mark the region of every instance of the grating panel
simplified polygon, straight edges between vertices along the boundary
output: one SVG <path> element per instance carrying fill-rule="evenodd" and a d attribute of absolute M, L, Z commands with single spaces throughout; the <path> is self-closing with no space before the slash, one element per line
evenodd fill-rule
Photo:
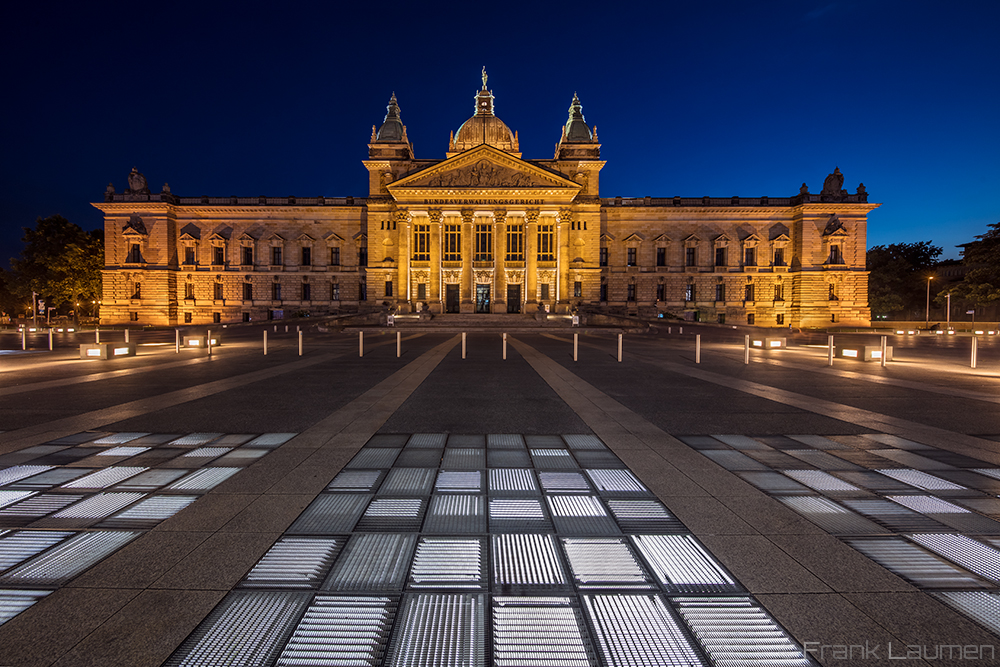
<path fill-rule="evenodd" d="M 700 453 L 726 469 L 732 471 L 760 471 L 769 470 L 770 468 L 762 463 L 738 451 L 728 450 L 702 450 Z"/>
<path fill-rule="evenodd" d="M 825 450 L 841 450 L 848 449 L 848 447 L 830 439 L 819 435 L 790 435 L 786 437 L 816 449 Z"/>
<path fill-rule="evenodd" d="M 408 498 L 378 498 L 371 502 L 358 522 L 355 530 L 362 531 L 419 531 L 427 503 L 426 499 Z"/>
<path fill-rule="evenodd" d="M 33 465 L 20 465 L 0 470 L 0 486 L 5 486 L 21 480 L 44 472 L 53 469 L 53 466 Z"/>
<path fill-rule="evenodd" d="M 859 466 L 849 462 L 842 458 L 835 456 L 823 451 L 811 450 L 786 450 L 785 453 L 803 462 L 809 467 L 827 471 L 840 470 L 860 470 Z"/>
<path fill-rule="evenodd" d="M 103 432 L 87 431 L 49 441 L 47 444 L 66 445 L 76 445 L 86 443 L 96 438 L 112 435 L 111 433 Z"/>
<path fill-rule="evenodd" d="M 835 535 L 852 535 L 881 534 L 887 532 L 884 528 L 853 512 L 848 510 L 825 498 L 813 496 L 778 496 L 777 499 L 821 528 Z"/>
<path fill-rule="evenodd" d="M 484 625 L 485 613 L 483 596 L 472 594 L 428 594 L 406 595 L 401 608 L 386 664 L 390 667 L 424 667 L 431 665 L 446 667 L 482 667 L 485 663 L 484 639 L 485 629 Z"/>
<path fill-rule="evenodd" d="M 663 665 L 701 666 L 706 664 L 687 638 L 676 620 L 660 597 L 648 595 L 583 595 L 584 607 L 594 627 L 596 643 L 605 662 L 616 667 L 648 667 Z"/>
<path fill-rule="evenodd" d="M 911 486 L 925 490 L 964 490 L 967 488 L 921 471 L 909 469 L 878 469 L 877 472 L 907 484 Z"/>
<path fill-rule="evenodd" d="M 362 492 L 374 490 L 382 474 L 382 471 L 376 470 L 368 470 L 346 471 L 346 470 L 339 473 L 327 487 L 327 490 L 345 492 L 351 491 Z"/>
<path fill-rule="evenodd" d="M 431 501 L 424 527 L 424 532 L 453 534 L 470 533 L 480 533 L 486 531 L 486 520 L 483 496 L 459 494 L 435 495 Z"/>
<path fill-rule="evenodd" d="M 963 614 L 971 618 L 996 634 L 1000 634 L 1000 594 L 995 592 L 977 591 L 958 591 L 954 592 L 943 592 L 931 594 Z"/>
<path fill-rule="evenodd" d="M 871 519 L 895 532 L 903 532 L 917 530 L 941 530 L 945 527 L 933 519 L 888 500 L 880 499 L 846 499 L 841 501 L 847 507 Z"/>
<path fill-rule="evenodd" d="M 743 472 L 738 475 L 751 484 L 765 492 L 773 494 L 807 494 L 811 493 L 810 489 L 782 474 L 777 472 Z"/>
<path fill-rule="evenodd" d="M 132 446 L 117 446 L 97 453 L 96 456 L 104 456 L 127 457 L 138 455 L 151 449 L 150 447 Z"/>
<path fill-rule="evenodd" d="M 536 499 L 520 499 L 490 498 L 489 503 L 489 528 L 491 532 L 525 532 L 550 531 L 554 528 L 545 513 L 541 501 Z"/>
<path fill-rule="evenodd" d="M 578 467 L 577 463 L 570 454 L 569 450 L 565 449 L 531 449 L 530 452 L 535 468 L 540 469 L 574 469 Z"/>
<path fill-rule="evenodd" d="M 748 597 L 728 598 L 672 598 L 673 602 L 680 614 L 715 665 L 729 665 L 743 667 L 807 667 L 813 664 L 800 647 L 774 620 L 761 606 Z"/>
<path fill-rule="evenodd" d="M 547 493 L 558 492 L 572 492 L 589 493 L 593 490 L 582 473 L 570 472 L 550 472 L 540 471 L 538 474 L 542 489 Z"/>
<path fill-rule="evenodd" d="M 558 532 L 563 534 L 574 535 L 612 535 L 619 534 L 619 530 L 597 497 L 577 495 L 572 496 L 562 495 L 552 495 L 546 497 L 552 518 Z"/>
<path fill-rule="evenodd" d="M 928 548 L 951 561 L 977 574 L 995 582 L 1000 580 L 1000 551 L 963 535 L 944 533 L 936 534 L 911 534 L 906 537 Z"/>
<path fill-rule="evenodd" d="M 809 487 L 818 491 L 839 492 L 860 492 L 861 489 L 849 483 L 835 477 L 826 472 L 813 470 L 788 470 L 783 473 Z"/>
<path fill-rule="evenodd" d="M 493 449 L 487 451 L 487 462 L 490 467 L 503 468 L 526 468 L 531 467 L 531 460 L 526 450 L 513 450 Z"/>
<path fill-rule="evenodd" d="M 585 471 L 601 494 L 616 495 L 650 495 L 648 491 L 630 471 L 625 469 L 589 469 Z"/>
<path fill-rule="evenodd" d="M 267 433 L 261 435 L 246 444 L 247 446 L 254 447 L 276 447 L 283 444 L 295 436 L 295 433 Z"/>
<path fill-rule="evenodd" d="M 984 468 L 975 468 L 974 471 L 980 474 L 1000 480 L 1000 469 Z"/>
<path fill-rule="evenodd" d="M 323 537 L 319 538 L 303 537 L 284 537 L 275 544 L 269 550 L 252 569 L 241 584 L 245 588 L 263 588 L 308 589 L 316 588 L 324 579 L 330 567 L 346 540 L 342 538 Z"/>
<path fill-rule="evenodd" d="M 752 450 L 747 452 L 747 456 L 766 465 L 770 469 L 780 470 L 787 469 L 802 469 L 802 462 L 786 454 L 782 451 L 770 451 Z"/>
<path fill-rule="evenodd" d="M 900 492 L 912 492 L 911 486 L 897 480 L 872 471 L 845 471 L 836 473 L 837 476 L 860 487 L 876 493 L 888 494 Z"/>
<path fill-rule="evenodd" d="M 558 586 L 566 584 L 566 579 L 557 555 L 553 536 L 540 534 L 503 534 L 492 536 L 493 562 L 493 580 L 495 584 L 506 588 L 528 586 Z"/>
<path fill-rule="evenodd" d="M 386 468 L 390 467 L 401 450 L 397 448 L 362 448 L 355 456 L 345 467 L 350 468 L 367 468 L 371 469 Z"/>
<path fill-rule="evenodd" d="M 522 436 L 518 434 L 489 434 L 487 437 L 487 447 L 501 449 L 524 449 L 526 445 Z"/>
<path fill-rule="evenodd" d="M 435 484 L 435 492 L 478 492 L 482 490 L 482 474 L 478 471 L 446 471 L 442 470 L 438 474 Z"/>
<path fill-rule="evenodd" d="M 864 437 L 899 449 L 908 450 L 913 450 L 928 449 L 929 446 L 893 435 L 882 433 L 865 434 Z"/>
<path fill-rule="evenodd" d="M 180 437 L 181 434 L 174 434 L 154 433 L 135 440 L 130 443 L 132 445 L 140 445 L 144 446 L 151 445 L 158 445 L 166 443 Z"/>
<path fill-rule="evenodd" d="M 486 447 L 486 440 L 485 435 L 459 434 L 453 434 L 448 437 L 447 444 L 448 447 L 473 447 L 482 449 Z"/>
<path fill-rule="evenodd" d="M 106 517 L 143 498 L 146 494 L 135 492 L 108 492 L 97 494 L 89 497 L 52 515 L 51 519 L 85 519 L 92 520 Z"/>
<path fill-rule="evenodd" d="M 3 537 L 0 541 L 0 573 L 36 555 L 73 535 L 72 532 L 38 531 L 17 531 Z"/>
<path fill-rule="evenodd" d="M 437 470 L 432 468 L 392 468 L 380 489 L 380 495 L 425 495 L 430 494 Z"/>
<path fill-rule="evenodd" d="M 0 490 L 0 508 L 1 508 L 11 505 L 34 495 L 35 491 L 23 490 Z"/>
<path fill-rule="evenodd" d="M 656 500 L 643 500 L 609 499 L 607 504 L 623 532 L 627 533 L 670 532 L 685 530 L 683 524 L 667 510 L 663 504 Z"/>
<path fill-rule="evenodd" d="M 649 580 L 623 538 L 598 538 L 562 538 L 562 543 L 576 583 L 582 588 L 650 588 Z"/>
<path fill-rule="evenodd" d="M 930 515 L 939 514 L 957 514 L 970 513 L 970 510 L 961 507 L 941 499 L 931 496 L 902 495 L 900 496 L 888 496 L 888 499 L 898 503 L 913 510 L 921 513 Z"/>
<path fill-rule="evenodd" d="M 140 473 L 144 472 L 149 469 L 145 467 L 110 466 L 110 467 L 103 469 L 62 485 L 62 488 L 99 489 L 111 486 Z"/>
<path fill-rule="evenodd" d="M 182 458 L 215 458 L 231 452 L 233 448 L 217 447 L 200 447 L 182 455 Z"/>
<path fill-rule="evenodd" d="M 287 667 L 307 665 L 338 667 L 376 667 L 380 665 L 385 652 L 397 606 L 394 599 L 386 597 L 357 597 L 318 595 L 301 620 L 276 663 L 276 667 Z"/>
<path fill-rule="evenodd" d="M 485 449 L 469 448 L 449 448 L 444 451 L 444 457 L 440 466 L 444 468 L 455 469 L 474 470 L 484 468 L 486 465 Z"/>
<path fill-rule="evenodd" d="M 702 593 L 728 591 L 738 588 L 733 580 L 729 577 L 724 570 L 696 541 L 692 535 L 634 535 L 630 538 L 645 558 L 660 583 L 675 591 L 689 593 Z"/>
<path fill-rule="evenodd" d="M 172 441 L 169 444 L 173 446 L 198 446 L 203 445 L 223 435 L 223 433 L 193 433 Z"/>
<path fill-rule="evenodd" d="M 197 500 L 197 496 L 156 496 L 142 501 L 122 512 L 103 521 L 99 527 L 116 528 L 150 528 L 167 519 Z"/>
<path fill-rule="evenodd" d="M 575 435 L 562 435 L 563 439 L 572 450 L 606 450 L 607 448 L 595 435 L 577 434 Z"/>
<path fill-rule="evenodd" d="M 177 469 L 153 469 L 130 478 L 124 482 L 115 487 L 116 490 L 132 490 L 151 491 L 177 480 L 188 472 L 187 470 Z"/>
<path fill-rule="evenodd" d="M 366 507 L 371 498 L 371 494 L 348 494 L 321 494 L 309 505 L 289 528 L 287 532 L 294 534 L 329 534 L 350 532 Z"/>
<path fill-rule="evenodd" d="M 407 445 L 410 436 L 406 434 L 374 434 L 365 445 L 369 447 L 382 447 L 401 448 Z"/>
<path fill-rule="evenodd" d="M 534 495 L 538 493 L 538 487 L 531 470 L 502 468 L 504 469 L 489 469 L 489 485 L 491 494 L 515 494 L 519 495 L 528 494 Z"/>
<path fill-rule="evenodd" d="M 483 563 L 483 544 L 480 538 L 448 538 L 428 537 L 419 539 L 410 572 L 410 586 L 414 588 L 482 588 L 485 583 Z"/>
<path fill-rule="evenodd" d="M 493 629 L 493 664 L 500 666 L 546 667 L 550 666 L 569 667 L 590 667 L 593 663 L 581 630 L 582 619 L 567 597 L 494 597 L 492 613 Z"/>
<path fill-rule="evenodd" d="M 428 467 L 435 468 L 440 465 L 442 455 L 444 450 L 440 448 L 408 448 L 403 450 L 393 465 L 397 467 Z"/>
<path fill-rule="evenodd" d="M 241 468 L 233 467 L 217 467 L 198 470 L 170 485 L 168 488 L 174 490 L 197 491 L 207 491 L 213 488 L 241 470 Z"/>
<path fill-rule="evenodd" d="M 625 465 L 612 451 L 593 451 L 584 450 L 580 451 L 574 451 L 573 453 L 577 461 L 581 466 L 589 468 L 621 468 Z"/>
<path fill-rule="evenodd" d="M 944 463 L 939 462 L 912 452 L 895 449 L 883 449 L 881 450 L 872 450 L 873 453 L 911 468 L 922 470 L 954 470 L 954 466 Z"/>
<path fill-rule="evenodd" d="M 97 531 L 79 534 L 1 576 L 0 585 L 19 585 L 30 584 L 42 586 L 55 586 L 63 584 L 120 548 L 142 533 L 127 531 Z"/>
<path fill-rule="evenodd" d="M 752 438 L 742 435 L 713 435 L 712 437 L 736 449 L 747 450 L 758 450 L 769 449 L 767 446 Z"/>
<path fill-rule="evenodd" d="M 963 569 L 914 544 L 897 537 L 847 540 L 850 545 L 887 569 L 917 586 L 924 588 L 982 588 L 987 585 L 977 577 Z"/>
<path fill-rule="evenodd" d="M 10 525 L 11 521 L 26 523 L 57 511 L 83 498 L 83 495 L 55 494 L 41 494 L 0 510 L 0 517 L 5 525 Z"/>
<path fill-rule="evenodd" d="M 309 602 L 312 594 L 301 592 L 237 591 L 229 594 L 205 619 L 164 665 L 168 667 L 217 667 L 238 665 L 242 667 L 267 667 L 275 660 Z"/>
<path fill-rule="evenodd" d="M 528 448 L 565 448 L 567 444 L 557 435 L 544 435 L 530 434 L 523 437 Z"/>
<path fill-rule="evenodd" d="M 119 445 L 124 444 L 145 436 L 151 435 L 151 433 L 145 432 L 124 432 L 109 435 L 93 441 L 93 445 Z"/>
<path fill-rule="evenodd" d="M 247 465 L 254 460 L 262 457 L 271 452 L 264 450 L 255 450 L 243 448 L 234 450 L 210 464 L 213 466 L 220 465 L 224 466 L 229 465 Z"/>
<path fill-rule="evenodd" d="M 410 534 L 372 533 L 352 536 L 346 546 L 343 553 L 336 562 L 322 588 L 327 591 L 376 591 L 400 589 L 408 572 L 411 556 L 418 536 Z"/>
<path fill-rule="evenodd" d="M 413 434 L 409 439 L 407 443 L 407 447 L 425 447 L 442 448 L 446 445 L 447 434 Z"/>
<path fill-rule="evenodd" d="M 725 449 L 728 447 L 720 441 L 710 436 L 702 436 L 697 435 L 693 436 L 677 436 L 679 440 L 696 450 L 711 449 Z"/>
<path fill-rule="evenodd" d="M 13 618 L 30 607 L 41 598 L 49 594 L 52 591 L 14 590 L 0 590 L 0 625 Z"/>
<path fill-rule="evenodd" d="M 226 434 L 214 441 L 214 446 L 220 446 L 235 447 L 246 443 L 256 437 L 252 434 Z M 290 436 L 291 434 L 286 434 Z"/>

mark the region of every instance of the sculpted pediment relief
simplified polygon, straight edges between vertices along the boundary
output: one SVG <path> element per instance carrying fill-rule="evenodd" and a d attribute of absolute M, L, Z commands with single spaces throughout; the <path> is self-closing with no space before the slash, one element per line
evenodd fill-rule
<path fill-rule="evenodd" d="M 510 156 L 489 146 L 484 146 L 461 154 L 387 186 L 391 192 L 412 189 L 497 188 L 509 189 L 556 188 L 577 191 L 582 187 L 572 180 Z"/>

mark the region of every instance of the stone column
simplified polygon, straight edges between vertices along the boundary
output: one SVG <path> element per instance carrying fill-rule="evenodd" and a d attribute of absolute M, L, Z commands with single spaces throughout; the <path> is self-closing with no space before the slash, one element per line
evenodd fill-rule
<path fill-rule="evenodd" d="M 556 308 L 556 312 L 568 312 L 572 295 L 569 280 L 569 254 L 570 232 L 572 217 L 572 211 L 568 209 L 561 209 L 559 216 L 556 236 L 557 264 L 557 288 L 559 293 Z"/>
<path fill-rule="evenodd" d="M 442 221 L 442 212 L 437 209 L 430 209 L 428 215 L 430 230 L 430 263 L 428 293 L 427 297 L 428 307 L 432 312 L 439 313 L 443 312 L 442 296 L 441 255 L 442 233 L 441 225 Z"/>
<path fill-rule="evenodd" d="M 528 209 L 525 214 L 524 219 L 525 273 L 525 288 L 526 292 L 525 299 L 525 306 L 528 313 L 533 315 L 537 310 L 537 269 L 538 245 L 537 240 L 539 211 L 535 209 Z"/>
<path fill-rule="evenodd" d="M 494 272 L 493 287 L 494 293 L 492 297 L 493 313 L 506 313 L 506 279 L 504 270 L 506 253 L 506 209 L 498 209 L 493 212 L 494 222 L 493 231 L 494 235 L 493 242 L 493 260 Z"/>
<path fill-rule="evenodd" d="M 411 309 L 411 302 L 409 274 L 409 266 L 411 255 L 411 216 L 408 210 L 399 210 L 395 215 L 397 238 L 397 264 L 398 268 L 396 281 L 395 300 L 397 304 L 408 304 L 403 306 L 407 310 Z"/>
<path fill-rule="evenodd" d="M 473 273 L 474 225 L 474 212 L 470 209 L 461 210 L 462 227 L 461 248 L 462 264 L 460 312 L 474 312 L 474 278 Z"/>

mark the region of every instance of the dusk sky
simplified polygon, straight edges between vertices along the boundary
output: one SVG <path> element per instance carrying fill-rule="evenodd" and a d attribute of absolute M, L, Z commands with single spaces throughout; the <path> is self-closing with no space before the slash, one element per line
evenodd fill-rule
<path fill-rule="evenodd" d="M 89 230 L 103 225 L 96 203 L 110 181 L 122 193 L 132 166 L 144 173 L 155 193 L 167 182 L 177 196 L 365 196 L 367 188 L 366 156 L 372 124 L 381 124 L 389 96 L 395 92 L 418 159 L 444 159 L 449 134 L 472 115 L 482 67 L 486 66 L 498 116 L 518 133 L 525 159 L 551 159 L 574 92 L 581 98 L 588 125 L 597 125 L 606 166 L 601 175 L 601 196 L 792 196 L 804 181 L 816 193 L 834 167 L 839 167 L 852 194 L 861 181 L 880 208 L 869 215 L 868 245 L 929 240 L 944 248 L 944 258 L 959 257 L 956 247 L 1000 220 L 1000 2 L 870 0 L 733 2 L 704 2 L 301 3 L 18 3 L 6 10 L 1 45 L 5 69 L 0 186 L 0 266 L 20 250 L 21 227 L 58 213 Z"/>

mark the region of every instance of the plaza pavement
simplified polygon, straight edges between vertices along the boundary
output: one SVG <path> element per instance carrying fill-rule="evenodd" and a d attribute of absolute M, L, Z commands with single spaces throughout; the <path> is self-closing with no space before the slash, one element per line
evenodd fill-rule
<path fill-rule="evenodd" d="M 968 340 L 894 340 L 896 360 L 886 366 L 841 359 L 828 368 L 824 349 L 793 344 L 788 350 L 754 351 L 745 365 L 739 331 L 687 326 L 688 331 L 625 336 L 623 360 L 617 362 L 615 334 L 588 329 L 580 338 L 578 362 L 572 359 L 572 331 L 510 334 L 505 361 L 498 333 L 469 333 L 465 360 L 458 335 L 406 329 L 399 358 L 394 333 L 369 332 L 360 358 L 357 333 L 307 333 L 301 357 L 294 332 L 272 331 L 269 355 L 261 354 L 261 326 L 228 330 L 219 349 L 173 351 L 171 336 L 144 335 L 137 358 L 81 362 L 73 349 L 0 357 L 0 470 L 31 465 L 101 468 L 99 438 L 104 434 L 148 434 L 149 450 L 107 459 L 113 466 L 180 467 L 170 438 L 212 433 L 237 445 L 217 452 L 235 472 L 165 520 L 138 525 L 128 543 L 70 578 L 32 587 L 50 592 L 0 626 L 0 665 L 159 665 L 166 662 L 376 434 L 509 434 L 530 437 L 591 434 L 600 439 L 762 607 L 822 664 L 893 664 L 887 645 L 910 664 L 970 664 L 970 658 L 934 654 L 942 646 L 992 647 L 1000 643 L 997 583 L 1000 579 L 1000 480 L 987 471 L 1000 470 L 1000 348 L 982 345 L 977 370 L 968 368 Z M 100 525 L 53 517 L 0 524 L 2 530 L 98 531 Z M 0 593 L 17 588 L 14 564 L 0 570 Z M 288 434 L 280 444 L 255 446 L 250 434 Z M 694 331 L 704 335 L 701 364 L 694 364 Z M 590 658 L 606 665 L 607 656 L 594 648 Z M 837 650 L 866 645 L 869 655 Z M 13 484 L 1 489 L 46 489 Z"/>

